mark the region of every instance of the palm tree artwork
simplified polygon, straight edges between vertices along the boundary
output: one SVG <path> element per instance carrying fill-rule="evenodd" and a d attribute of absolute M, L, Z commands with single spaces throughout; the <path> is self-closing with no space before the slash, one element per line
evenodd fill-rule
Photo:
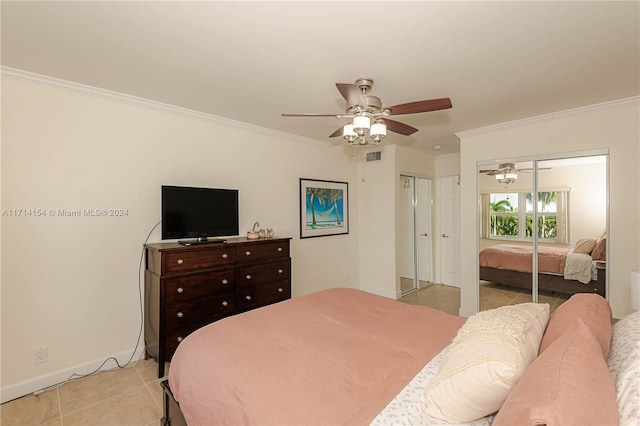
<path fill-rule="evenodd" d="M 341 218 L 344 218 L 343 207 L 344 190 L 340 189 L 334 189 L 310 186 L 306 188 L 306 229 L 330 228 L 343 227 L 343 222 Z"/>

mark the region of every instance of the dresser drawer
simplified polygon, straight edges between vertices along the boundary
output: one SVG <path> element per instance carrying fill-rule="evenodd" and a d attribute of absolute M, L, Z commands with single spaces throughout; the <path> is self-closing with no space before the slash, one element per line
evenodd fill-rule
<path fill-rule="evenodd" d="M 166 306 L 165 317 L 165 324 L 167 332 L 179 331 L 190 332 L 206 324 L 234 313 L 236 309 L 235 296 L 235 292 L 230 292 L 213 296 L 205 297 L 201 299 L 174 303 Z"/>
<path fill-rule="evenodd" d="M 274 282 L 262 285 L 249 287 L 242 287 L 238 288 L 238 308 L 240 311 L 244 311 L 274 303 L 288 299 L 291 297 L 291 286 L 289 280 Z"/>
<path fill-rule="evenodd" d="M 210 268 L 236 264 L 236 252 L 234 247 L 226 246 L 203 250 L 197 250 L 183 251 L 167 253 L 164 260 L 163 273 L 184 272 L 193 270 Z"/>
<path fill-rule="evenodd" d="M 282 261 L 265 263 L 256 265 L 240 267 L 238 282 L 240 286 L 248 286 L 257 285 L 290 278 L 290 259 Z"/>
<path fill-rule="evenodd" d="M 289 243 L 288 239 L 283 241 L 263 242 L 257 242 L 253 244 L 249 244 L 241 248 L 238 248 L 237 258 L 239 263 L 246 263 L 253 262 L 257 260 L 261 260 L 283 258 L 289 258 Z"/>
<path fill-rule="evenodd" d="M 168 303 L 178 302 L 182 300 L 189 300 L 209 295 L 213 295 L 222 292 L 233 292 L 235 289 L 235 269 L 223 269 L 200 274 L 196 274 L 166 279 L 164 282 L 166 299 Z"/>

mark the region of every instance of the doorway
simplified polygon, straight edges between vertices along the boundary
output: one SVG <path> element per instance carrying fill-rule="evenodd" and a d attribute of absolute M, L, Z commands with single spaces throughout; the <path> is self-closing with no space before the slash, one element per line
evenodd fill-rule
<path fill-rule="evenodd" d="M 459 235 L 460 213 L 460 178 L 457 174 L 453 176 L 444 176 L 439 178 L 438 193 L 438 211 L 439 217 L 438 221 L 439 225 L 438 237 L 439 247 L 439 283 L 460 288 L 458 271 L 459 269 L 459 261 L 460 239 Z"/>
<path fill-rule="evenodd" d="M 433 281 L 433 255 L 432 182 L 431 178 L 401 174 L 399 184 L 400 221 L 399 238 L 399 258 L 398 262 L 399 268 L 401 294 L 405 294 L 425 287 Z"/>

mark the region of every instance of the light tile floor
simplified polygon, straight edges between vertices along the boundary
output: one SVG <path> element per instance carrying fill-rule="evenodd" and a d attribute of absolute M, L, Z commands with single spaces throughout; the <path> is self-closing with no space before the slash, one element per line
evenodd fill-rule
<path fill-rule="evenodd" d="M 162 389 L 160 383 L 161 379 L 157 379 L 157 365 L 152 359 L 139 361 L 132 367 L 101 372 L 66 384 L 56 389 L 46 391 L 38 395 L 29 395 L 0 405 L 0 425 L 5 426 L 32 425 L 62 426 L 79 425 L 107 425 L 111 426 L 124 425 L 159 425 L 162 414 Z"/>
<path fill-rule="evenodd" d="M 162 389 L 160 383 L 162 379 L 157 379 L 157 365 L 152 359 L 139 361 L 133 367 L 102 372 L 67 384 L 36 396 L 30 395 L 0 405 L 0 426 L 35 425 L 60 426 L 79 425 L 140 426 L 159 425 L 162 414 Z M 444 285 L 435 284 L 409 294 L 401 298 L 402 302 L 429 306 L 458 316 L 460 305 L 460 289 Z M 481 299 L 480 306 L 481 310 L 509 304 L 523 303 L 532 299 L 523 291 L 483 283 L 480 288 Z M 567 298 L 550 295 L 541 295 L 540 301 L 551 305 L 552 311 Z"/>

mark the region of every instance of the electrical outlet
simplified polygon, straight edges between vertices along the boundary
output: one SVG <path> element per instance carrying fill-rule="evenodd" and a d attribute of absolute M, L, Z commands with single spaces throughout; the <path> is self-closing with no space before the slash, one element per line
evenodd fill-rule
<path fill-rule="evenodd" d="M 47 347 L 43 347 L 35 350 L 34 355 L 34 364 L 46 362 L 48 357 L 48 349 Z"/>

